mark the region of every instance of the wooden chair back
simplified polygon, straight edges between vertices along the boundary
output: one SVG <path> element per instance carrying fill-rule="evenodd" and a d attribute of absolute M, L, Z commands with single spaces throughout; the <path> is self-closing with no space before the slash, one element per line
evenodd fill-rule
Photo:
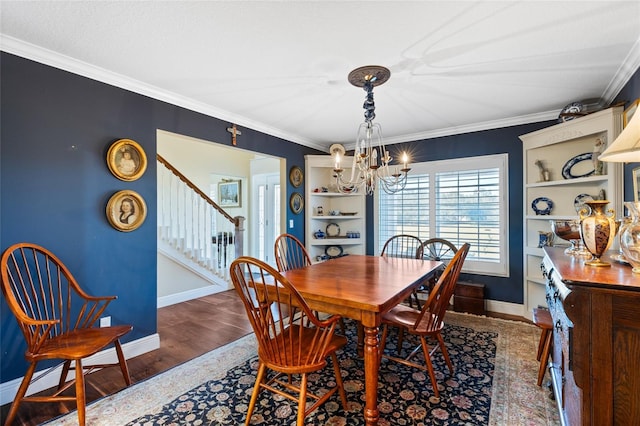
<path fill-rule="evenodd" d="M 423 258 L 427 260 L 431 260 L 442 261 L 444 266 L 428 280 L 425 286 L 427 291 L 431 291 L 438 280 L 444 268 L 452 259 L 458 250 L 456 246 L 448 240 L 440 238 L 431 238 L 422 242 Z"/>
<path fill-rule="evenodd" d="M 281 234 L 276 240 L 274 245 L 275 259 L 278 270 L 282 272 L 294 269 L 298 269 L 312 264 L 309 255 L 301 241 L 291 234 Z"/>
<path fill-rule="evenodd" d="M 448 307 L 461 271 L 466 256 L 470 247 L 470 243 L 465 243 L 457 251 L 453 258 L 447 265 L 429 294 L 428 298 L 420 312 L 413 327 L 416 331 L 436 330 L 442 327 L 443 320 Z"/>
<path fill-rule="evenodd" d="M 248 257 L 240 257 L 231 264 L 231 278 L 237 292 L 241 297 L 258 342 L 260 359 L 270 368 L 283 373 L 299 373 L 318 370 L 326 365 L 327 346 L 331 341 L 340 316 L 333 316 L 321 322 L 308 306 L 304 299 L 291 283 L 277 271 L 260 260 Z M 295 318 L 292 324 L 291 318 Z"/>
<path fill-rule="evenodd" d="M 26 340 L 28 353 L 36 355 L 45 340 L 69 333 L 75 330 L 93 327 L 115 296 L 105 297 L 93 297 L 84 292 L 66 266 L 50 251 L 34 244 L 19 243 L 6 250 L 0 262 L 2 282 L 2 290 L 10 309 L 16 318 L 19 326 Z"/>
<path fill-rule="evenodd" d="M 132 325 L 117 325 L 106 327 L 95 327 L 96 323 L 116 296 L 95 297 L 88 294 L 82 289 L 67 267 L 50 251 L 38 245 L 29 243 L 18 243 L 5 250 L 0 260 L 0 272 L 2 292 L 26 340 L 25 358 L 29 363 L 6 419 L 5 425 L 10 425 L 16 417 L 21 401 L 44 402 L 76 401 L 79 425 L 84 425 L 86 418 L 86 400 L 84 376 L 97 368 L 119 366 L 127 386 L 131 384 L 127 363 L 119 339 L 132 330 Z M 30 385 L 38 363 L 43 360 L 62 360 L 63 364 L 57 388 L 52 395 L 25 396 Z M 83 365 L 82 360 L 97 353 L 111 345 L 115 347 L 118 362 L 89 365 Z M 69 396 L 62 393 L 75 384 L 75 396 Z M 67 381 L 67 376 L 73 365 L 75 374 L 73 380 Z M 47 375 L 42 373 L 34 381 Z"/>
<path fill-rule="evenodd" d="M 407 258 L 414 258 L 418 259 L 423 257 L 422 241 L 418 238 L 412 235 L 403 234 L 399 234 L 388 239 L 385 243 L 381 252 L 381 256 Z"/>

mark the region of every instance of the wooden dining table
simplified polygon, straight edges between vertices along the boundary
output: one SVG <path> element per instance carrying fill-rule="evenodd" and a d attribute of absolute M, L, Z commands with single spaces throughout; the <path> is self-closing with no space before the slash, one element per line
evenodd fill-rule
<path fill-rule="evenodd" d="M 360 322 L 364 331 L 365 405 L 364 416 L 366 425 L 377 425 L 379 418 L 377 398 L 379 355 L 379 329 L 383 314 L 404 300 L 418 287 L 433 275 L 443 265 L 440 261 L 361 255 L 348 255 L 302 268 L 288 271 L 282 273 L 296 288 L 303 296 L 311 309 L 328 314 L 337 314 Z"/>

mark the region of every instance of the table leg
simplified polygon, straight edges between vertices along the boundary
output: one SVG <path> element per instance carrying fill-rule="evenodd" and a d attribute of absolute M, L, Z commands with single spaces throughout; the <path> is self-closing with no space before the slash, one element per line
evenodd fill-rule
<path fill-rule="evenodd" d="M 379 362 L 378 364 L 379 338 L 378 334 L 379 327 L 372 327 L 364 326 L 364 354 L 365 376 L 365 394 L 366 398 L 364 416 L 366 425 L 378 425 L 379 415 L 377 400 L 378 372 Z"/>
<path fill-rule="evenodd" d="M 364 356 L 364 329 L 362 324 L 359 320 L 357 323 L 357 354 L 359 358 L 363 358 Z"/>

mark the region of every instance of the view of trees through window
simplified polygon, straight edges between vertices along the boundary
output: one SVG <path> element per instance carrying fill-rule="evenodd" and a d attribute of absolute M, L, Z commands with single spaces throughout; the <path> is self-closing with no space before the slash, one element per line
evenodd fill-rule
<path fill-rule="evenodd" d="M 398 234 L 408 234 L 416 236 L 424 241 L 430 238 L 446 239 L 458 247 L 467 242 L 471 244 L 464 270 L 501 275 L 507 274 L 507 255 L 506 228 L 508 220 L 507 213 L 506 155 L 413 164 L 404 190 L 392 195 L 379 191 L 377 202 L 378 253 L 388 238 Z"/>

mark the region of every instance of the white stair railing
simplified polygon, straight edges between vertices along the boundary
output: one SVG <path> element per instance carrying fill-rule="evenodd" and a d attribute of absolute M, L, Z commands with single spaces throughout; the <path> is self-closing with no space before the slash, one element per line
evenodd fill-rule
<path fill-rule="evenodd" d="M 158 239 L 166 246 L 170 247 L 183 258 L 185 264 L 191 263 L 226 281 L 229 279 L 229 266 L 232 261 L 243 254 L 244 217 L 232 217 L 227 213 L 173 166 L 157 154 L 158 165 L 157 169 L 158 179 Z"/>

